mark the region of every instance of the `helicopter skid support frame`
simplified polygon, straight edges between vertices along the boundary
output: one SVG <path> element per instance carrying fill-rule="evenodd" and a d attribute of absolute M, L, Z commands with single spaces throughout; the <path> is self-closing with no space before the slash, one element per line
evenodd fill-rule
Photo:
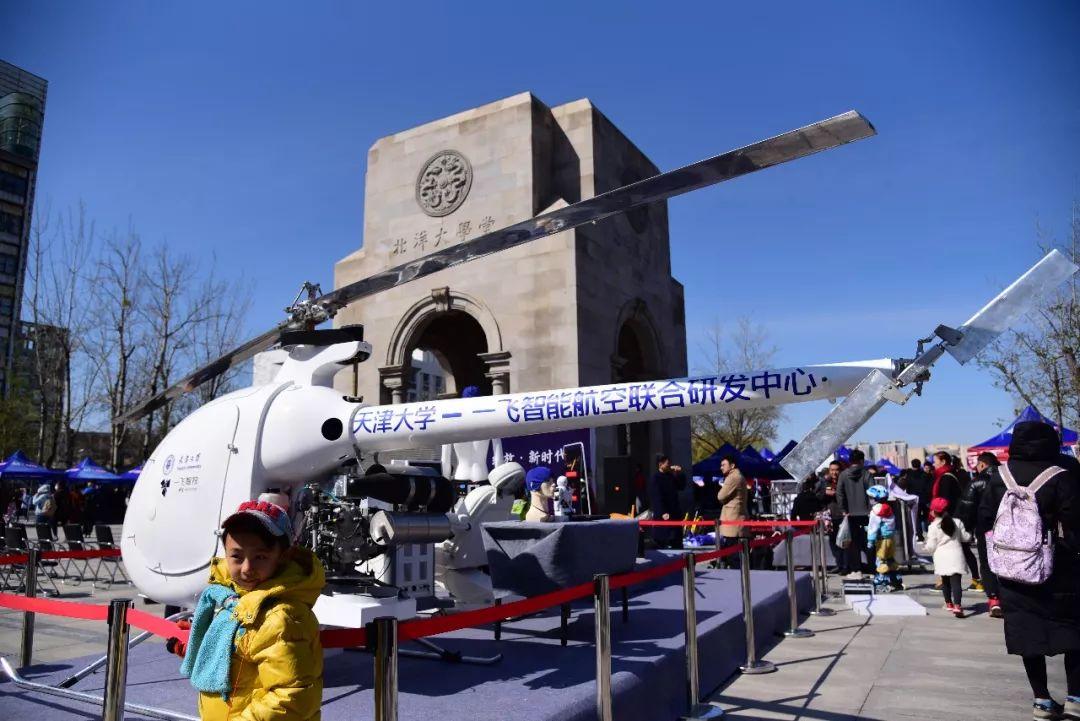
<path fill-rule="evenodd" d="M 27 680 L 18 673 L 6 658 L 0 658 L 0 668 L 5 676 L 17 687 L 22 689 L 96 705 L 101 708 L 105 697 Z M 155 707 L 125 702 L 124 709 L 128 712 L 166 721 L 200 721 L 196 717 Z"/>

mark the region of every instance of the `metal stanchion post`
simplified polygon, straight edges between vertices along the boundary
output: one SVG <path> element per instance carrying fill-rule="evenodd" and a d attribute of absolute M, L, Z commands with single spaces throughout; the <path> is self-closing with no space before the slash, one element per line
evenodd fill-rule
<path fill-rule="evenodd" d="M 722 547 L 722 536 L 721 532 L 722 524 L 721 519 L 718 517 L 715 521 L 714 533 L 715 537 L 715 550 L 720 551 Z M 723 563 L 721 558 L 717 558 L 712 563 L 712 567 L 717 569 L 722 568 Z"/>
<path fill-rule="evenodd" d="M 368 626 L 368 634 L 374 634 L 374 669 L 375 721 L 397 721 L 398 717 L 398 619 L 394 617 L 382 617 L 374 619 Z"/>
<path fill-rule="evenodd" d="M 823 520 L 819 520 L 818 524 L 814 528 L 814 532 L 818 534 L 818 546 L 820 559 L 819 566 L 821 577 L 821 592 L 823 601 L 828 600 L 830 594 L 829 590 L 828 571 L 827 557 L 826 553 L 828 536 L 826 534 Z"/>
<path fill-rule="evenodd" d="M 814 532 L 810 533 L 811 545 L 814 606 L 809 613 L 812 615 L 826 617 L 835 615 L 833 609 L 826 608 L 821 605 L 823 596 L 821 582 L 820 565 L 823 558 L 821 551 L 821 539 L 819 533 Z"/>
<path fill-rule="evenodd" d="M 783 633 L 786 637 L 797 638 L 803 638 L 815 636 L 812 631 L 798 627 L 798 613 L 795 577 L 794 547 L 795 537 L 793 528 L 788 526 L 785 533 L 786 559 L 787 583 L 790 619 L 789 629 Z M 815 550 L 812 543 L 811 551 Z"/>
<path fill-rule="evenodd" d="M 685 556 L 685 564 L 683 572 L 685 627 L 685 650 L 687 670 L 688 707 L 693 710 L 697 705 L 700 697 L 696 617 L 695 582 L 695 556 L 692 552 Z"/>
<path fill-rule="evenodd" d="M 740 538 L 741 550 L 740 560 L 744 625 L 746 633 L 746 641 L 747 659 L 745 665 L 740 667 L 740 671 L 745 674 L 759 674 L 772 672 L 777 669 L 771 662 L 757 660 L 751 588 L 750 557 L 750 542 L 747 537 Z"/>
<path fill-rule="evenodd" d="M 124 717 L 127 673 L 127 662 L 129 627 L 126 617 L 132 604 L 130 599 L 123 598 L 110 601 L 108 612 L 108 638 L 107 657 L 103 704 L 103 721 L 123 721 Z"/>
<path fill-rule="evenodd" d="M 598 721 L 612 721 L 611 670 L 610 605 L 610 587 L 608 574 L 594 575 L 594 594 L 596 661 L 596 709 Z"/>
<path fill-rule="evenodd" d="M 683 572 L 685 627 L 685 651 L 687 667 L 687 690 L 689 714 L 683 718 L 687 721 L 702 721 L 706 719 L 714 719 L 723 717 L 723 710 L 712 705 L 700 703 L 700 693 L 698 647 L 696 615 L 695 579 L 696 556 L 691 553 L 686 556 Z"/>
<path fill-rule="evenodd" d="M 25 668 L 31 665 L 34 635 L 35 613 L 27 611 L 23 613 L 23 622 L 21 644 L 21 666 Z M 27 554 L 28 558 L 24 576 L 24 588 L 25 596 L 29 598 L 35 598 L 37 590 L 37 578 L 38 552 L 37 548 L 30 548 Z"/>

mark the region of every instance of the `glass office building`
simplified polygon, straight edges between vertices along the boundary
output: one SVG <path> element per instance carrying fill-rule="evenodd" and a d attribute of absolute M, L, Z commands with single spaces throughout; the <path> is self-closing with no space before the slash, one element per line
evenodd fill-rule
<path fill-rule="evenodd" d="M 36 178 L 44 118 L 47 88 L 46 80 L 0 59 L 0 346 L 3 350 L 3 364 L 0 368 L 0 391 L 6 392 L 15 354 L 30 232 Z"/>

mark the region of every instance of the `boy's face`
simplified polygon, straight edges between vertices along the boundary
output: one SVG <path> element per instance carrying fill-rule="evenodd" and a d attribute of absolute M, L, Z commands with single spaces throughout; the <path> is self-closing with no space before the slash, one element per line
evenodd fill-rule
<path fill-rule="evenodd" d="M 250 591 L 276 574 L 283 558 L 284 550 L 279 545 L 266 546 L 256 534 L 242 533 L 229 533 L 225 538 L 225 555 L 230 576 L 237 587 L 246 591 Z"/>

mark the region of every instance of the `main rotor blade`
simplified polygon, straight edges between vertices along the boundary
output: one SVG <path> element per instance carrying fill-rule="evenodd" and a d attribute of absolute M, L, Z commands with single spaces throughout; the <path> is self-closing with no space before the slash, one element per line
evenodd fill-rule
<path fill-rule="evenodd" d="M 1029 312 L 1049 293 L 1078 271 L 1078 267 L 1057 249 L 1053 249 L 1036 264 L 988 303 L 959 328 L 962 338 L 957 344 L 946 344 L 946 349 L 960 364 L 964 364 L 976 356 L 1002 333 L 1009 329 L 1025 314 Z"/>
<path fill-rule="evenodd" d="M 114 418 L 114 423 L 123 424 L 132 422 L 162 407 L 169 402 L 194 389 L 203 383 L 227 371 L 231 368 L 251 358 L 258 353 L 271 347 L 279 340 L 284 324 L 254 338 L 235 348 L 175 383 L 156 395 L 144 400 L 124 413 Z"/>
<path fill-rule="evenodd" d="M 889 376 L 879 370 L 872 370 L 859 384 L 854 391 L 829 412 L 780 462 L 781 466 L 796 480 L 800 481 L 816 470 L 819 464 L 840 445 L 845 442 L 881 408 L 891 396 L 898 400 L 902 396 L 895 383 Z"/>
<path fill-rule="evenodd" d="M 895 380 L 876 370 L 867 375 L 850 395 L 831 411 L 780 463 L 797 480 L 801 480 L 816 469 L 838 446 L 845 442 L 890 400 L 904 405 L 909 396 L 899 387 L 927 378 L 930 367 L 947 351 L 962 365 L 971 359 L 1080 269 L 1055 248 L 959 327 L 959 341 L 953 341 L 938 328 L 943 341 L 922 353 L 902 370 Z"/>
<path fill-rule="evenodd" d="M 322 296 L 316 302 L 332 308 L 341 308 L 353 301 L 492 253 L 508 249 L 539 238 L 603 219 L 639 206 L 663 200 L 874 135 L 874 127 L 858 111 L 848 112 L 681 168 L 657 175 L 478 237 L 471 241 L 447 248 L 344 286 Z"/>
<path fill-rule="evenodd" d="M 559 232 L 597 221 L 642 205 L 666 199 L 874 135 L 874 127 L 857 111 L 848 112 L 666 173 L 660 174 L 478 237 L 471 241 L 437 251 L 424 257 L 341 287 L 313 301 L 332 311 L 343 307 L 354 300 L 380 292 L 453 266 Z M 204 366 L 157 395 L 141 402 L 113 420 L 119 423 L 132 422 L 273 345 L 287 324 L 283 323 Z"/>

